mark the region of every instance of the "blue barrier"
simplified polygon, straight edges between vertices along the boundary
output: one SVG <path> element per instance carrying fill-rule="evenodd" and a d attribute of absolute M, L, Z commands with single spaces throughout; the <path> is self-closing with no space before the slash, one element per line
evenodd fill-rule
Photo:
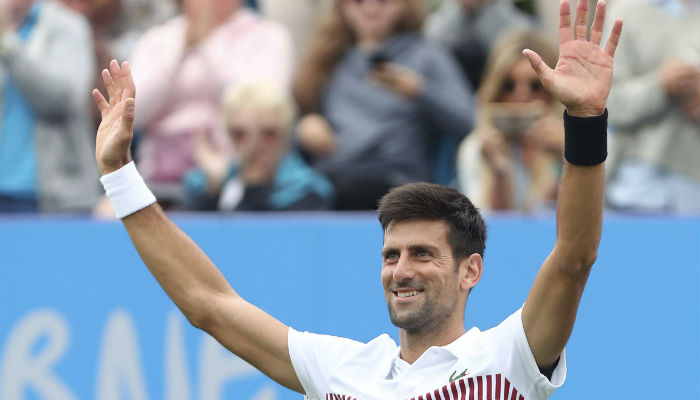
<path fill-rule="evenodd" d="M 120 223 L 74 219 L 20 219 L 0 219 L 0 399 L 92 399 L 101 400 L 134 399 L 202 400 L 235 399 L 273 400 L 298 399 L 302 397 L 280 387 L 217 345 L 213 340 L 188 325 L 143 266 Z M 585 292 L 574 332 L 567 349 L 569 375 L 563 388 L 555 393 L 554 399 L 700 398 L 700 218 L 644 218 L 612 216 L 606 219 L 599 257 Z M 177 216 L 176 222 L 202 246 L 242 296 L 296 329 L 340 335 L 366 341 L 386 331 L 396 338 L 396 330 L 389 322 L 379 281 L 381 232 L 374 216 L 321 214 L 284 216 L 267 214 L 232 217 Z M 484 276 L 468 301 L 466 324 L 488 329 L 522 305 L 540 264 L 553 245 L 555 229 L 552 217 L 529 218 L 494 216 L 487 219 L 489 227 Z"/>

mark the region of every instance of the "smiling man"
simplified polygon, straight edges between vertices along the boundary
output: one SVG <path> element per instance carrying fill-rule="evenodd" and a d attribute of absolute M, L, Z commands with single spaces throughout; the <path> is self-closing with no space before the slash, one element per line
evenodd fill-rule
<path fill-rule="evenodd" d="M 399 346 L 385 334 L 365 344 L 338 337 L 295 331 L 241 298 L 203 252 L 164 215 L 136 170 L 128 151 L 133 135 L 135 91 L 128 64 L 111 63 L 110 70 L 102 72 L 110 102 L 97 91 L 92 92 L 104 118 L 97 134 L 96 155 L 106 192 L 148 268 L 193 325 L 207 331 L 223 345 L 279 383 L 312 399 L 451 399 L 546 399 L 564 381 L 566 373 L 565 346 L 571 333 L 581 296 L 596 256 L 601 232 L 603 203 L 604 163 L 606 156 L 606 101 L 611 84 L 613 56 L 621 34 L 622 21 L 617 19 L 604 49 L 600 47 L 606 3 L 599 1 L 588 41 L 586 37 L 587 2 L 579 2 L 572 38 L 569 0 L 562 0 L 560 12 L 560 57 L 555 70 L 548 68 L 537 54 L 527 49 L 524 53 L 549 92 L 566 106 L 565 123 L 566 137 L 565 168 L 561 183 L 557 215 L 557 238 L 551 253 L 543 263 L 523 307 L 494 328 L 482 332 L 476 328 L 465 330 L 464 317 L 468 293 L 480 280 L 486 230 L 481 216 L 466 197 L 450 188 L 422 183 L 397 187 L 382 199 L 378 215 L 384 231 L 382 282 L 392 322 L 399 328 Z"/>

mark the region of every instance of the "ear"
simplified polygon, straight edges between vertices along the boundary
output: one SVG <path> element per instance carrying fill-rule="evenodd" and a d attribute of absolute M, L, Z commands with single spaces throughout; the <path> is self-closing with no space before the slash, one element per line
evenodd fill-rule
<path fill-rule="evenodd" d="M 460 285 L 460 290 L 468 291 L 476 285 L 481 279 L 483 268 L 483 261 L 481 255 L 474 253 L 462 260 L 459 267 Z"/>

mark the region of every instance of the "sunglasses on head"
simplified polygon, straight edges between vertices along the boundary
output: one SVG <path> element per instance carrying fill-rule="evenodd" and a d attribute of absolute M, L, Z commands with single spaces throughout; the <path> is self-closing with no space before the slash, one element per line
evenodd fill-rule
<path fill-rule="evenodd" d="M 516 82 L 511 79 L 507 79 L 503 82 L 502 89 L 502 93 L 511 93 L 515 90 L 516 86 Z M 543 88 L 540 79 L 533 79 L 529 81 L 529 88 L 533 93 L 537 93 L 543 90 Z"/>

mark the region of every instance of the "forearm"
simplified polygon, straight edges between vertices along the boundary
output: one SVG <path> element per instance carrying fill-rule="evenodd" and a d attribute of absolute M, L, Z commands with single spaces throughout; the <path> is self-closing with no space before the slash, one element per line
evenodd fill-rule
<path fill-rule="evenodd" d="M 557 238 L 554 251 L 557 260 L 572 273 L 589 268 L 595 260 L 602 229 L 602 218 L 604 202 L 604 161 L 606 156 L 607 126 L 607 112 L 600 117 L 580 118 L 565 116 L 565 162 L 559 190 L 557 212 Z"/>
<path fill-rule="evenodd" d="M 205 254 L 185 233 L 169 220 L 157 204 L 153 204 L 122 219 L 125 227 L 138 253 L 153 275 L 168 295 L 193 325 L 202 326 L 208 317 L 210 299 L 216 296 L 237 296 L 221 273 Z"/>
<path fill-rule="evenodd" d="M 604 192 L 604 165 L 586 166 L 578 166 L 566 162 L 564 168 L 559 191 L 557 211 L 557 238 L 554 252 L 562 262 L 562 265 L 574 272 L 590 268 L 595 260 L 602 230 L 602 223 Z"/>

